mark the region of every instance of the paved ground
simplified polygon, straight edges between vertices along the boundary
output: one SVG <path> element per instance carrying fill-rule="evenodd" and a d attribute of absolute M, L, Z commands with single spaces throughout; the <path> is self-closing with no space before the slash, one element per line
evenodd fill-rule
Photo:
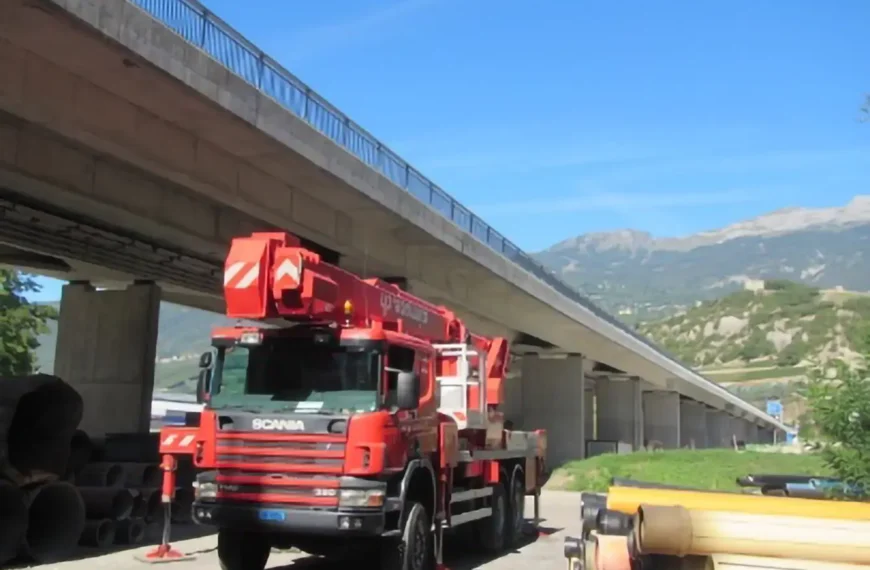
<path fill-rule="evenodd" d="M 561 570 L 566 566 L 563 554 L 563 538 L 566 534 L 577 533 L 579 529 L 579 508 L 580 494 L 560 491 L 545 491 L 541 498 L 541 514 L 544 520 L 539 526 L 543 532 L 541 536 L 517 550 L 493 560 L 475 559 L 471 556 L 452 552 L 445 561 L 451 570 L 554 570 Z M 100 556 L 92 556 L 62 563 L 40 566 L 45 570 L 141 570 L 149 566 L 135 559 L 151 547 L 117 552 Z M 184 553 L 192 553 L 196 556 L 193 560 L 159 565 L 158 569 L 201 570 L 217 570 L 219 566 L 215 550 L 216 540 L 213 535 L 175 542 L 175 546 Z M 348 565 L 331 565 L 320 560 L 297 554 L 273 553 L 270 559 L 269 568 L 275 570 L 343 570 Z M 533 513 L 530 499 L 527 504 L 527 515 Z"/>

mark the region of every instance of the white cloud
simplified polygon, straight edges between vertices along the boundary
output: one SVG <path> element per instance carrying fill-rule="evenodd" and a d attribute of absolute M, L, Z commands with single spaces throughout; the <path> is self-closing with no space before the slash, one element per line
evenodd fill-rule
<path fill-rule="evenodd" d="M 770 189 L 763 191 L 744 189 L 735 189 L 720 192 L 662 193 L 655 192 L 641 193 L 601 192 L 547 199 L 528 200 L 471 206 L 471 209 L 482 216 L 491 215 L 534 215 L 576 212 L 635 212 L 640 210 L 689 208 L 701 206 L 712 206 L 753 202 L 761 199 L 762 195 L 769 195 Z"/>

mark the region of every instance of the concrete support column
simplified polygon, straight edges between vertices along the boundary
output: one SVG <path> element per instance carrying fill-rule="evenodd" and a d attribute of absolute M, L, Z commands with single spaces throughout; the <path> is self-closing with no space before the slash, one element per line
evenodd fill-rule
<path fill-rule="evenodd" d="M 158 286 L 148 283 L 136 283 L 123 290 L 96 291 L 89 283 L 71 283 L 63 287 L 59 318 L 54 373 L 76 388 L 84 399 L 84 415 L 80 427 L 92 436 L 123 432 L 148 432 L 150 425 L 150 411 L 153 388 L 161 292 Z"/>
<path fill-rule="evenodd" d="M 584 428 L 585 440 L 596 439 L 595 404 L 595 396 L 594 387 L 590 389 L 589 384 L 593 383 L 587 379 L 585 380 L 586 388 L 584 394 Z"/>
<path fill-rule="evenodd" d="M 525 355 L 522 361 L 522 408 L 523 425 L 525 429 L 547 429 L 548 456 L 547 461 L 549 467 L 554 468 L 568 461 L 585 458 L 585 381 L 582 356 L 570 356 L 556 359 Z"/>
<path fill-rule="evenodd" d="M 774 444 L 774 429 L 765 427 L 759 427 L 759 435 L 760 443 L 769 444 Z"/>
<path fill-rule="evenodd" d="M 658 441 L 665 449 L 678 449 L 681 444 L 681 418 L 680 397 L 677 392 L 659 391 L 648 391 L 643 393 L 643 414 L 644 438 L 647 443 Z"/>
<path fill-rule="evenodd" d="M 727 419 L 726 422 L 726 446 L 733 446 L 733 439 L 740 439 L 739 434 L 739 427 L 741 420 L 733 415 L 726 414 Z"/>
<path fill-rule="evenodd" d="M 730 424 L 726 413 L 718 409 L 708 408 L 706 413 L 707 417 L 708 445 L 715 448 L 728 447 L 728 438 L 730 438 Z"/>
<path fill-rule="evenodd" d="M 683 447 L 693 447 L 697 449 L 703 449 L 709 447 L 709 441 L 707 418 L 707 409 L 705 405 L 695 401 L 684 399 L 680 401 L 680 418 L 681 436 L 680 440 Z"/>
<path fill-rule="evenodd" d="M 631 444 L 634 450 L 638 450 L 642 447 L 644 438 L 643 429 L 643 410 L 641 388 L 639 379 L 635 378 L 623 379 L 611 379 L 597 378 L 595 388 L 596 394 L 597 438 L 601 440 L 618 441 Z"/>
<path fill-rule="evenodd" d="M 755 444 L 760 443 L 759 430 L 760 432 L 760 426 L 753 422 L 748 424 L 747 435 L 747 443 Z"/>

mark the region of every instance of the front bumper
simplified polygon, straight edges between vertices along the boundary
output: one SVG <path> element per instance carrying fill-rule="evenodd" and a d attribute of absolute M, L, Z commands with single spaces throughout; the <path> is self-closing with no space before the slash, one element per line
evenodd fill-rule
<path fill-rule="evenodd" d="M 192 508 L 194 521 L 199 524 L 223 528 L 258 529 L 264 531 L 325 536 L 379 536 L 385 532 L 385 515 L 383 511 L 325 510 L 289 507 L 285 505 L 248 504 L 219 501 L 196 501 Z"/>

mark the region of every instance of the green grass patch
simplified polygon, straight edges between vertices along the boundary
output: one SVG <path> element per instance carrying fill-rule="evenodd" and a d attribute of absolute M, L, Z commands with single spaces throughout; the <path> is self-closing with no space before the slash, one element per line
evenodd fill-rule
<path fill-rule="evenodd" d="M 743 382 L 770 379 L 776 379 L 794 376 L 801 376 L 806 374 L 806 367 L 794 366 L 796 367 L 787 367 L 764 370 L 755 370 L 737 373 L 727 374 L 708 374 L 711 378 L 718 382 Z"/>
<path fill-rule="evenodd" d="M 199 372 L 198 364 L 198 360 L 194 359 L 182 360 L 163 362 L 158 362 L 155 367 L 155 387 L 158 389 L 193 393 L 195 390 L 197 376 Z"/>
<path fill-rule="evenodd" d="M 634 453 L 621 455 L 605 454 L 586 460 L 571 462 L 560 468 L 554 476 L 564 480 L 566 490 L 605 492 L 613 477 L 627 478 L 657 483 L 686 486 L 709 490 L 735 490 L 740 488 L 736 485 L 736 478 L 752 473 L 829 475 L 819 455 L 750 451 L 738 452 L 728 449 L 689 450 L 689 449 Z"/>

